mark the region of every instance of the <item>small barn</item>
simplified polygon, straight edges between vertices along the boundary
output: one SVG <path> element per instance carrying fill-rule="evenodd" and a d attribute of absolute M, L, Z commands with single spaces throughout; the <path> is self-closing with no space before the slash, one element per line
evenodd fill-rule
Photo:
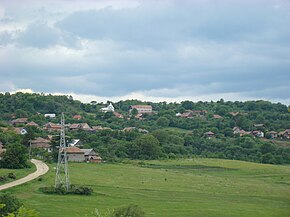
<path fill-rule="evenodd" d="M 82 149 L 80 150 L 84 151 L 84 155 L 86 163 L 87 162 L 91 162 L 98 163 L 102 162 L 102 159 L 98 153 L 97 153 L 92 149 Z"/>

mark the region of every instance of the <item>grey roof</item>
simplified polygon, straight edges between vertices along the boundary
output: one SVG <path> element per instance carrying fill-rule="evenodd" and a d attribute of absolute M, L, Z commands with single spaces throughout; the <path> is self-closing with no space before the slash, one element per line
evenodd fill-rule
<path fill-rule="evenodd" d="M 92 149 L 81 149 L 84 153 L 84 155 L 88 155 L 94 150 Z"/>

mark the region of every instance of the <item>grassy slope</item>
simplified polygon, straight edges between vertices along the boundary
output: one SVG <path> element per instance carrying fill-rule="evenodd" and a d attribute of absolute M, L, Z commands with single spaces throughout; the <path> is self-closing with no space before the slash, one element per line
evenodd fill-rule
<path fill-rule="evenodd" d="M 31 173 L 34 173 L 32 172 L 36 171 L 36 166 L 35 168 L 34 164 L 30 163 L 29 162 L 30 168 L 20 169 L 5 169 L 1 168 L 0 171 L 0 176 L 6 176 L 10 173 L 14 173 L 15 174 L 17 179 L 23 178 L 24 177 Z M 0 182 L 0 185 L 4 184 L 8 182 L 15 181 L 11 179 L 7 179 L 6 181 Z"/>
<path fill-rule="evenodd" d="M 86 184 L 94 188 L 94 196 L 78 196 L 72 195 L 68 196 L 46 195 L 39 192 L 38 187 L 53 184 L 54 173 L 53 169 L 45 176 L 43 181 L 34 181 L 12 189 L 27 207 L 33 208 L 40 212 L 42 216 L 68 216 L 83 216 L 90 213 L 96 208 L 103 211 L 132 203 L 140 205 L 146 212 L 148 216 L 166 217 L 175 216 L 182 217 L 205 216 L 248 216 L 274 216 L 281 217 L 290 215 L 290 168 L 286 166 L 265 165 L 246 162 L 211 159 L 195 159 L 193 160 L 159 161 L 149 161 L 142 167 L 135 162 L 128 164 L 70 164 L 70 171 L 71 182 L 75 184 Z"/>

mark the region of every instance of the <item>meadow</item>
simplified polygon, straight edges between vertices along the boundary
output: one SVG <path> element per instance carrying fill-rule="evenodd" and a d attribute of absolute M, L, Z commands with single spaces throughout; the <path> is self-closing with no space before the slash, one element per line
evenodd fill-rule
<path fill-rule="evenodd" d="M 29 167 L 28 168 L 20 169 L 8 169 L 0 168 L 0 176 L 3 177 L 1 176 L 5 176 L 7 177 L 9 173 L 12 173 L 16 175 L 16 179 L 19 179 L 24 177 L 29 174 L 34 172 L 36 169 L 35 165 L 31 163 L 28 163 Z M 13 181 L 12 179 L 8 179 L 8 178 L 0 182 L 0 185 L 5 184 L 5 183 Z"/>
<path fill-rule="evenodd" d="M 40 192 L 38 188 L 54 184 L 54 165 L 50 165 L 50 171 L 40 180 L 33 181 L 9 190 L 19 198 L 25 206 L 37 210 L 44 217 L 60 216 L 65 217 L 75 217 L 92 216 L 91 213 L 97 208 L 101 213 L 105 213 L 109 210 L 135 203 L 143 209 L 148 217 L 212 217 L 216 216 L 231 217 L 239 216 L 244 217 L 270 216 L 283 217 L 290 216 L 290 166 L 281 165 L 270 165 L 228 160 L 196 158 L 198 159 L 158 161 L 126 161 L 122 163 L 105 163 L 99 164 L 69 163 L 71 184 L 80 184 L 92 187 L 95 192 L 90 196 L 66 195 L 47 195 Z"/>

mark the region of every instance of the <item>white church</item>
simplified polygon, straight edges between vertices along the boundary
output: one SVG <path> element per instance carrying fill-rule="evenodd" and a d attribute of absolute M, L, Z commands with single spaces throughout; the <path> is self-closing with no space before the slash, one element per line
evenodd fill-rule
<path fill-rule="evenodd" d="M 101 111 L 104 112 L 114 112 L 115 109 L 114 108 L 111 102 L 107 107 L 101 108 Z"/>

